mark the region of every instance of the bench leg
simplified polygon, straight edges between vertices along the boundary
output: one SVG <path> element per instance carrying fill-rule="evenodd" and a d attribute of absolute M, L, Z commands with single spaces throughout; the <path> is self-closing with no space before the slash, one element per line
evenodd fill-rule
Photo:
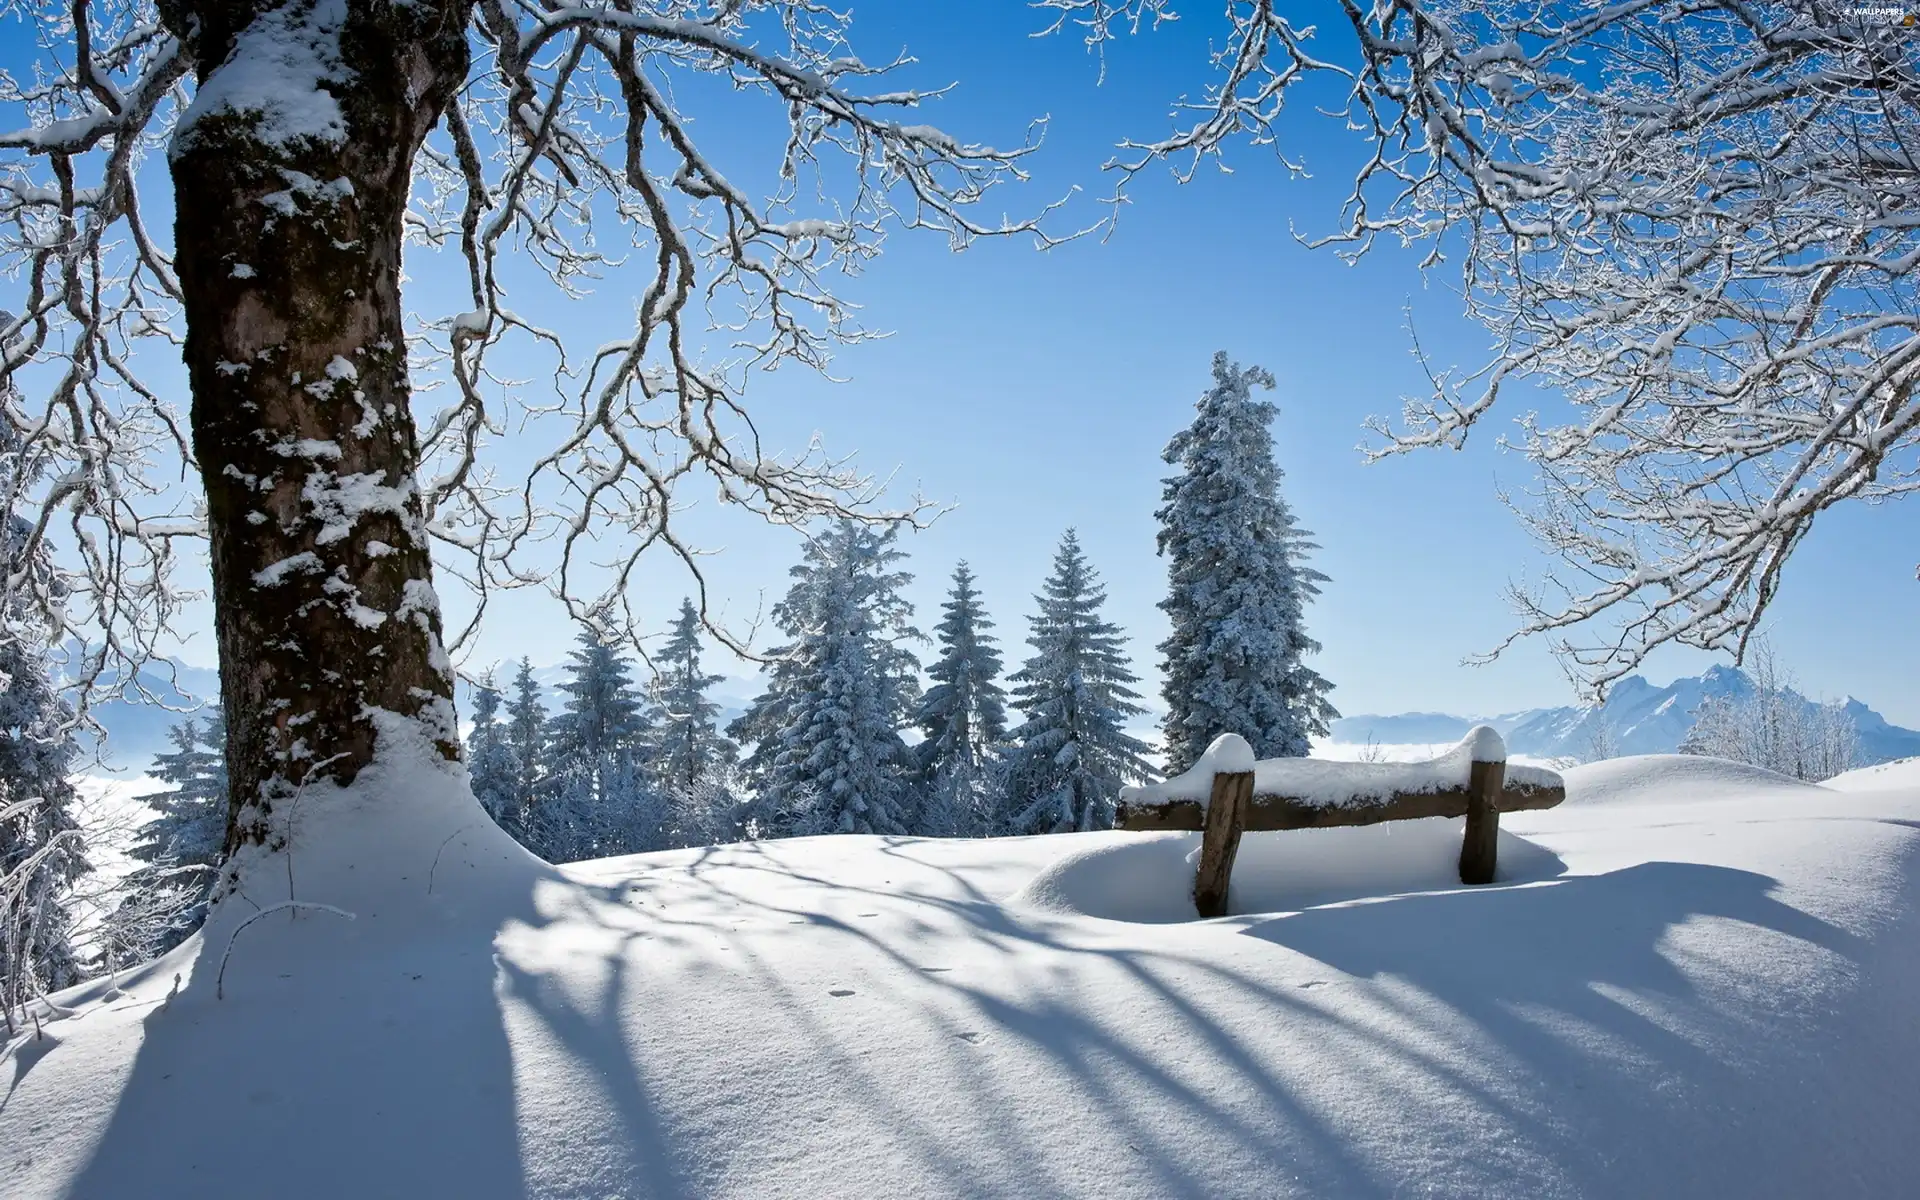
<path fill-rule="evenodd" d="M 1499 811 L 1499 800 L 1504 784 L 1504 762 L 1475 762 L 1471 765 L 1468 805 L 1459 869 L 1461 882 L 1470 886 L 1493 882 L 1496 866 Z"/>
<path fill-rule="evenodd" d="M 1251 772 L 1215 773 L 1202 829 L 1203 839 L 1194 892 L 1195 906 L 1201 918 L 1225 916 L 1231 872 L 1251 801 L 1254 777 Z"/>

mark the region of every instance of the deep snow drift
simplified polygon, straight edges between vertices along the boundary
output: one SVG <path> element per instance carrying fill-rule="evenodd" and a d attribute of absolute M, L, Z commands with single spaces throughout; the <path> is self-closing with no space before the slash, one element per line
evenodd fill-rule
<path fill-rule="evenodd" d="M 223 910 L 207 933 L 110 993 L 100 984 L 62 998 L 75 1012 L 0 1064 L 0 1196 L 34 1197 L 1183 1196 L 1884 1196 L 1910 1193 L 1919 1174 L 1920 777 L 1856 791 L 1816 788 L 1697 759 L 1646 758 L 1569 770 L 1563 807 L 1503 818 L 1503 884 L 1469 890 L 1445 877 L 1459 846 L 1446 821 L 1248 837 L 1235 877 L 1236 916 L 1161 924 L 1166 905 L 1088 913 L 1114 898 L 1180 895 L 1191 882 L 1178 835 L 1092 834 L 966 843 L 841 837 L 648 855 L 553 870 L 518 853 L 441 777 L 370 780 L 407 797 L 409 817 L 378 844 L 349 835 L 366 790 L 305 796 L 291 880 L 254 879 L 263 908 L 291 894 L 355 912 Z"/>

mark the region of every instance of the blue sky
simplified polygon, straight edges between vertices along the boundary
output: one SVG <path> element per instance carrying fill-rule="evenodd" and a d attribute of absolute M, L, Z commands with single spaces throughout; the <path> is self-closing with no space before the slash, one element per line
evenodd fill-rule
<path fill-rule="evenodd" d="M 931 627 L 954 562 L 972 563 L 1012 665 L 1023 659 L 1026 618 L 1061 531 L 1074 525 L 1110 589 L 1109 615 L 1130 633 L 1145 692 L 1156 692 L 1164 571 L 1153 550 L 1163 444 L 1188 420 L 1216 349 L 1278 377 L 1276 441 L 1289 502 L 1323 546 L 1313 563 L 1333 578 L 1308 616 L 1337 705 L 1347 714 L 1423 709 L 1484 713 L 1570 701 L 1572 691 L 1542 644 L 1522 644 L 1492 667 L 1462 667 L 1460 658 L 1495 644 L 1512 625 L 1504 585 L 1545 566 L 1494 492 L 1531 480 L 1525 459 L 1496 450 L 1492 426 L 1465 453 L 1431 453 L 1364 467 L 1356 450 L 1366 416 L 1392 412 L 1424 383 L 1404 325 L 1409 304 L 1428 352 L 1443 364 L 1477 362 L 1486 336 L 1459 318 L 1446 269 L 1423 281 L 1410 254 L 1385 247 L 1357 267 L 1297 245 L 1292 235 L 1333 229 L 1355 147 L 1336 123 L 1301 110 L 1288 127 L 1288 150 L 1315 171 L 1312 180 L 1289 180 L 1267 151 L 1238 148 L 1229 175 L 1208 169 L 1184 187 L 1155 172 L 1142 179 L 1112 235 L 1039 253 L 1023 242 L 980 243 L 956 256 L 937 235 L 894 234 L 883 256 L 843 290 L 889 338 L 842 351 L 833 383 L 794 367 L 751 378 L 746 399 L 774 445 L 801 446 L 812 433 L 865 466 L 954 509 L 906 540 L 922 627 Z M 1118 138 L 1162 133 L 1169 99 L 1200 88 L 1215 6 L 1195 5 L 1187 21 L 1114 47 L 1102 86 L 1094 62 L 1073 38 L 1029 39 L 1042 17 L 1014 0 L 977 0 L 967 5 L 890 4 L 856 12 L 856 49 L 871 62 L 904 45 L 921 59 L 909 82 L 961 85 L 923 117 L 966 139 L 1014 143 L 1033 116 L 1052 118 L 1030 185 L 1002 193 L 990 206 L 1024 214 L 1076 185 L 1086 189 L 1065 223 L 1099 217 L 1100 165 Z M 1920 726 L 1920 621 L 1920 505 L 1831 513 L 1801 549 L 1768 624 L 1777 652 L 1811 695 L 1857 694 L 1900 723 Z M 716 554 L 708 577 L 736 624 L 779 599 L 797 550 L 795 535 L 714 508 L 703 495 L 683 520 Z M 697 135 L 737 182 L 762 172 L 782 118 L 770 105 L 728 96 L 706 107 Z M 524 593 L 499 603 L 468 665 L 527 654 L 538 664 L 562 657 L 572 635 L 552 602 Z M 536 320 L 574 332 L 586 345 L 619 334 L 643 279 L 613 274 L 587 302 L 515 297 Z M 451 264 L 410 257 L 410 303 L 430 313 L 463 309 Z M 640 602 L 662 627 L 687 587 L 677 566 L 659 559 Z M 1660 653 L 1646 669 L 1656 682 L 1706 666 L 1704 655 Z M 183 657 L 207 661 L 209 636 L 196 638 Z M 1522 415 L 1516 396 L 1497 423 Z"/>
<path fill-rule="evenodd" d="M 1525 459 L 1496 450 L 1494 426 L 1464 453 L 1431 453 L 1364 467 L 1356 450 L 1365 416 L 1392 412 L 1424 382 L 1404 325 L 1410 305 L 1428 353 L 1443 363 L 1477 363 L 1486 336 L 1460 319 L 1445 270 L 1424 281 L 1411 254 L 1387 247 L 1356 267 L 1296 244 L 1293 234 L 1332 229 L 1355 149 L 1336 124 L 1302 110 L 1288 131 L 1315 178 L 1290 180 L 1268 152 L 1244 147 L 1185 187 L 1156 172 L 1141 180 L 1113 235 L 1038 253 L 1022 242 L 980 243 L 955 256 L 937 236 L 901 234 L 846 292 L 890 338 L 842 351 L 835 384 L 792 368 L 750 380 L 748 399 L 776 443 L 797 446 L 817 431 L 833 452 L 857 451 L 862 465 L 955 508 L 907 542 L 923 626 L 931 626 L 952 564 L 969 560 L 1015 663 L 1035 592 L 1063 528 L 1075 526 L 1110 588 L 1110 616 L 1129 632 L 1147 691 L 1154 691 L 1165 573 L 1153 547 L 1163 444 L 1189 417 L 1215 349 L 1270 368 L 1278 379 L 1276 440 L 1290 502 L 1323 546 L 1314 563 L 1333 578 L 1309 619 L 1344 712 L 1431 709 L 1481 713 L 1569 701 L 1571 688 L 1542 644 L 1521 644 L 1492 667 L 1462 667 L 1461 658 L 1495 644 L 1511 626 L 1504 586 L 1545 566 L 1495 493 L 1531 480 Z M 1098 169 L 1117 139 L 1159 135 L 1169 99 L 1200 87 L 1212 11 L 1201 5 L 1186 22 L 1113 48 L 1103 86 L 1094 62 L 1072 38 L 1029 39 L 1038 17 L 1019 3 L 997 0 L 964 6 L 888 4 L 856 13 L 856 48 L 871 62 L 903 45 L 921 58 L 913 82 L 960 84 L 925 117 L 963 137 L 1006 144 L 1043 113 L 1051 122 L 1032 185 L 1002 194 L 998 203 L 1020 214 L 1078 184 L 1089 199 L 1107 186 Z M 1856 693 L 1896 720 L 1920 725 L 1920 654 L 1913 634 L 1920 513 L 1912 504 L 1832 513 L 1805 545 L 1768 626 L 1779 655 L 1812 695 Z M 795 551 L 791 534 L 697 510 L 686 520 L 720 548 L 709 573 L 737 619 L 779 599 Z M 703 130 L 737 178 L 750 177 L 778 115 L 728 98 Z M 475 656 L 557 657 L 567 631 L 548 622 L 496 621 Z M 604 318 L 614 333 L 628 310 L 616 277 L 570 323 Z M 1707 656 L 1672 651 L 1649 662 L 1655 681 L 1704 668 Z M 648 606 L 664 615 L 685 585 L 665 562 Z M 1090 220 L 1101 210 L 1089 202 L 1069 212 Z"/>

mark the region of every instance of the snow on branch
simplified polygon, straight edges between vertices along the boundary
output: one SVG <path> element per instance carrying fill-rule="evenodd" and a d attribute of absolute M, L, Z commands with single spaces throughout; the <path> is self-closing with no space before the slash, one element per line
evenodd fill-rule
<path fill-rule="evenodd" d="M 924 504 L 876 510 L 881 484 L 812 445 L 786 456 L 765 445 L 741 398 L 746 373 L 788 360 L 824 369 L 834 347 L 870 337 L 839 290 L 895 229 L 934 230 L 959 249 L 978 237 L 1023 235 L 1052 246 L 1057 203 L 1014 219 L 990 214 L 985 201 L 999 184 L 1021 180 L 1045 123 L 1033 123 L 1010 148 L 974 143 L 920 116 L 947 88 L 898 86 L 910 57 L 867 62 L 852 52 L 850 17 L 806 0 L 609 0 L 584 3 L 478 0 L 463 7 L 474 68 L 418 159 L 406 230 L 419 248 L 445 248 L 467 277 L 463 310 L 420 320 L 411 343 L 421 421 L 421 485 L 442 571 L 466 582 L 479 601 L 455 648 L 472 636 L 493 589 L 539 585 L 607 632 L 632 627 L 624 596 L 640 553 L 660 545 L 699 575 L 699 554 L 670 519 L 695 475 L 727 502 L 788 525 L 844 514 L 884 521 L 920 519 Z M 0 324 L 0 424 L 19 445 L 4 499 L 60 551 L 59 582 L 31 599 L 97 650 L 77 673 L 89 680 L 129 680 L 185 597 L 171 581 L 176 539 L 204 537 L 204 520 L 181 484 L 193 460 L 172 365 L 183 334 L 165 219 L 150 224 L 138 190 L 149 156 L 218 110 L 253 116 L 287 139 L 336 137 L 348 110 L 308 84 L 326 64 L 327 45 L 299 41 L 274 7 L 241 30 L 223 66 L 198 85 L 190 69 L 192 22 L 169 24 L 155 0 L 15 0 L 0 16 L 39 41 L 22 73 L 0 74 L 0 269 L 23 285 Z M 634 300 L 630 329 L 609 344 L 582 344 L 512 307 L 532 277 L 572 302 L 613 284 Z M 492 443 L 533 429 L 542 441 L 509 475 L 493 463 Z M 711 102 L 720 121 L 696 126 L 693 110 Z M 18 571 L 0 583 L 11 594 L 32 588 Z"/>
<path fill-rule="evenodd" d="M 0 611 L 10 615 L 0 636 L 58 643 L 77 636 L 88 648 L 66 667 L 82 706 L 99 690 L 140 691 L 138 667 L 153 656 L 156 639 L 186 597 L 172 582 L 176 539 L 203 536 L 202 516 L 181 500 L 166 472 L 192 460 L 179 399 L 135 364 L 134 348 L 143 341 L 176 342 L 179 290 L 168 253 L 150 232 L 137 184 L 141 165 L 177 109 L 188 60 L 147 3 L 10 5 L 37 29 L 45 55 L 31 78 L 0 71 L 0 271 L 9 281 L 8 311 L 0 312 L 0 516 L 21 521 L 25 532 L 0 569 Z"/>
<path fill-rule="evenodd" d="M 456 648 L 471 635 L 492 589 L 540 585 L 564 599 L 573 615 L 611 633 L 632 627 L 626 596 L 641 553 L 660 546 L 687 566 L 704 596 L 698 548 L 682 540 L 671 519 L 680 487 L 698 476 L 725 502 L 793 526 L 824 517 L 914 521 L 925 505 L 876 512 L 880 484 L 811 444 L 795 457 L 773 453 L 739 397 L 745 373 L 790 361 L 825 370 L 833 347 L 871 337 L 836 288 L 878 252 L 889 227 L 938 231 L 957 249 L 982 236 L 1024 235 L 1049 247 L 1052 204 L 1025 218 L 988 220 L 975 214 L 995 185 L 1026 178 L 1020 162 L 1038 146 L 1039 122 L 1011 149 L 974 144 L 908 117 L 944 91 L 876 86 L 912 59 L 869 64 L 850 52 L 848 17 L 820 6 L 783 0 L 539 5 L 481 0 L 475 24 L 486 62 L 426 150 L 412 229 L 423 241 L 457 243 L 466 264 L 472 308 L 437 324 L 415 346 L 423 375 L 439 371 L 453 383 L 451 400 L 423 425 L 431 531 L 459 553 L 455 569 L 479 600 L 473 622 L 451 639 Z M 584 297 L 600 277 L 636 279 L 631 329 L 611 344 L 576 348 L 561 332 L 537 327 L 507 302 L 513 254 L 529 257 L 562 294 Z M 777 157 L 730 164 L 692 112 L 704 78 L 727 85 L 727 121 L 745 129 L 758 116 Z M 507 478 L 487 468 L 484 445 L 507 434 L 509 416 L 547 431 L 530 466 Z M 553 363 L 547 397 L 495 371 L 495 360 L 524 364 L 531 349 Z M 716 335 L 731 347 L 714 359 L 701 344 Z M 536 565 L 558 543 L 558 570 Z"/>
<path fill-rule="evenodd" d="M 1289 86 L 1323 71 L 1347 81 L 1347 102 L 1334 113 L 1367 144 L 1337 233 L 1309 241 L 1357 258 L 1382 238 L 1424 248 L 1427 267 L 1456 259 L 1467 311 L 1494 333 L 1494 351 L 1477 369 L 1429 371 L 1434 387 L 1394 424 L 1376 420 L 1373 457 L 1462 443 L 1512 384 L 1546 385 L 1566 398 L 1566 412 L 1526 414 L 1513 441 L 1541 468 L 1538 486 L 1515 504 L 1535 536 L 1565 564 L 1534 589 L 1515 588 L 1522 635 L 1547 634 L 1577 679 L 1600 691 L 1662 643 L 1744 651 L 1794 549 L 1827 507 L 1914 491 L 1920 430 L 1920 305 L 1914 283 L 1920 252 L 1920 80 L 1909 31 L 1887 9 L 1814 0 L 1633 0 L 1602 6 L 1531 0 L 1341 0 L 1356 47 L 1350 68 L 1308 54 L 1308 36 L 1263 4 L 1230 4 L 1213 83 L 1200 100 L 1177 107 L 1174 134 L 1130 146 L 1112 165 L 1124 186 L 1148 161 L 1168 160 L 1182 178 L 1238 135 L 1269 144 Z M 1154 0 L 1044 0 L 1096 43 L 1168 11 Z"/>

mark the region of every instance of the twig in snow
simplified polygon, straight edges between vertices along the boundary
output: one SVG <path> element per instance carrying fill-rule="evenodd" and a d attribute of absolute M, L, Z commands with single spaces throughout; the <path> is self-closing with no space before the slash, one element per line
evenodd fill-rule
<path fill-rule="evenodd" d="M 290 900 L 264 907 L 246 918 L 231 934 L 224 950 L 216 979 L 216 998 L 224 1000 L 224 974 L 233 948 L 240 933 L 255 921 L 274 912 L 282 910 L 314 909 L 329 912 L 349 920 L 356 920 L 356 914 L 325 903 Z"/>
<path fill-rule="evenodd" d="M 456 837 L 474 827 L 475 822 L 471 822 L 452 832 L 445 838 L 436 852 L 435 858 L 430 866 L 429 879 L 429 884 L 427 892 L 430 896 L 433 892 L 434 881 L 438 863 L 446 847 Z"/>

